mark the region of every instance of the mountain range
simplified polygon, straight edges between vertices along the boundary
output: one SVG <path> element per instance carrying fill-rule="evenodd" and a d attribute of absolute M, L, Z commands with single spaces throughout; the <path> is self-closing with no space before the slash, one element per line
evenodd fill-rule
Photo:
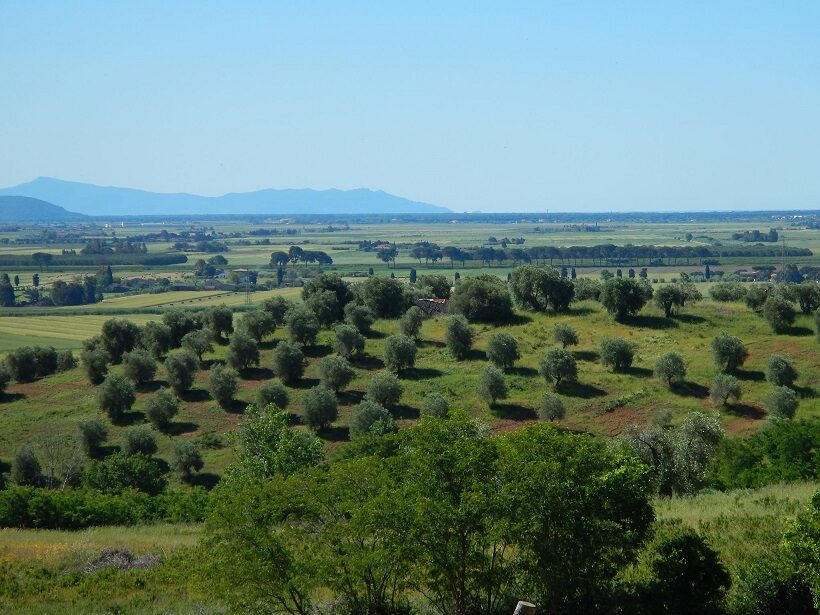
<path fill-rule="evenodd" d="M 0 222 L 27 222 L 50 221 L 68 221 L 81 220 L 87 216 L 69 211 L 63 208 L 43 200 L 26 196 L 0 196 Z"/>
<path fill-rule="evenodd" d="M 449 209 L 427 203 L 413 201 L 381 191 L 362 189 L 347 190 L 269 189 L 211 197 L 184 193 L 158 193 L 140 190 L 67 181 L 46 177 L 40 177 L 30 182 L 0 189 L 0 196 L 22 196 L 40 199 L 74 212 L 92 216 L 251 214 L 258 215 L 313 214 L 393 214 L 448 213 Z"/>

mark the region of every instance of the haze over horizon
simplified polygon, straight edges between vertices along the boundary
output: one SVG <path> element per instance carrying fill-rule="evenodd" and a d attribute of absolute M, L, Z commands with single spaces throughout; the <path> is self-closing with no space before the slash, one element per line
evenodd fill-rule
<path fill-rule="evenodd" d="M 302 2 L 264 6 L 249 2 L 111 4 L 87 1 L 66 5 L 12 1 L 0 5 L 0 116 L 0 187 L 22 184 L 41 176 L 149 191 L 213 196 L 271 188 L 372 189 L 460 211 L 634 211 L 820 208 L 820 41 L 816 36 L 820 5 L 806 1 L 780 6 L 754 2 L 694 3 L 678 6 L 649 3 L 522 3 L 513 7 L 471 3 L 308 6 Z"/>

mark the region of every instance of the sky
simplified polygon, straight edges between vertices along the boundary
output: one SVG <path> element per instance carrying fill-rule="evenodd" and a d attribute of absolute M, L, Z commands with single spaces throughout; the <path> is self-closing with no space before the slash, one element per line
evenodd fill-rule
<path fill-rule="evenodd" d="M 462 211 L 651 211 L 820 208 L 820 2 L 691 1 L 389 2 L 340 2 L 74 1 L 0 0 L 0 186 L 12 186 L 41 176 L 158 191 L 215 195 L 269 188 L 372 188 Z"/>

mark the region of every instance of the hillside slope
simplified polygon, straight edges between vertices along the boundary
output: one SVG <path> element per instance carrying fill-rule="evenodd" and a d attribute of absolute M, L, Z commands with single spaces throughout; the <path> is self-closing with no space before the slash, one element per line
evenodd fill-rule
<path fill-rule="evenodd" d="M 56 221 L 78 220 L 86 217 L 81 214 L 75 213 L 49 202 L 28 196 L 12 195 L 4 196 L 0 194 L 0 222 Z"/>

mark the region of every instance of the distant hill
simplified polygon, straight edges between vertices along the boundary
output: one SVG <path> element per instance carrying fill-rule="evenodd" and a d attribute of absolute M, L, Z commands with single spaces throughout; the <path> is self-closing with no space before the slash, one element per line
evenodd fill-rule
<path fill-rule="evenodd" d="M 258 214 L 263 215 L 296 214 L 391 214 L 448 213 L 449 209 L 425 203 L 413 201 L 383 192 L 366 189 L 347 190 L 269 189 L 244 193 L 232 193 L 216 197 L 211 197 L 182 193 L 156 193 L 126 188 L 108 187 L 41 177 L 31 182 L 0 190 L 0 195 L 23 195 L 45 200 L 84 214 L 97 216 L 148 215 Z"/>
<path fill-rule="evenodd" d="M 78 220 L 87 217 L 81 214 L 74 213 L 52 203 L 28 196 L 12 195 L 6 196 L 0 195 L 0 221 L 7 222 L 63 221 Z"/>

